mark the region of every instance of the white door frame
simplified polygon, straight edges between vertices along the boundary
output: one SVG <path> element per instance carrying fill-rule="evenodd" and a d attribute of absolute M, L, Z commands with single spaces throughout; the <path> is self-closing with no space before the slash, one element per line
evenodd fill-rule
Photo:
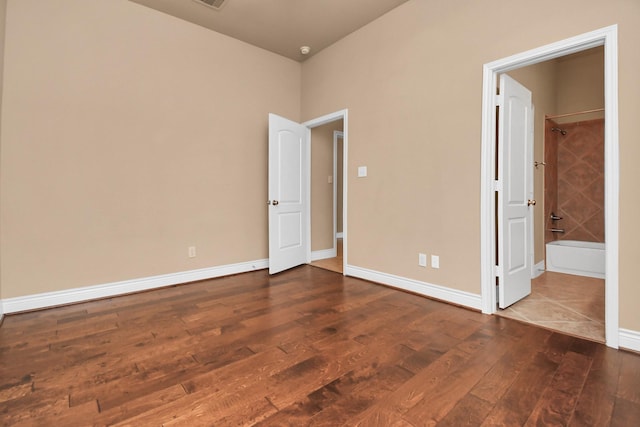
<path fill-rule="evenodd" d="M 334 249 L 337 249 L 337 237 L 338 239 L 337 224 L 337 182 L 338 170 L 337 172 L 338 149 L 338 139 L 344 140 L 344 135 L 343 131 L 334 131 L 333 134 L 333 241 Z M 344 147 L 343 149 L 343 156 L 344 154 Z"/>
<path fill-rule="evenodd" d="M 606 250 L 605 309 L 605 334 L 607 347 L 619 348 L 619 268 L 618 264 L 619 244 L 619 146 L 618 123 L 618 61 L 617 24 L 491 62 L 483 65 L 482 132 L 481 196 L 481 300 L 483 313 L 492 314 L 496 312 L 495 267 L 495 228 L 494 179 L 496 147 L 495 143 L 496 133 L 495 91 L 499 74 L 599 46 L 604 46 L 605 128 L 605 228 Z"/>
<path fill-rule="evenodd" d="M 344 109 L 302 123 L 302 125 L 307 127 L 309 141 L 311 141 L 311 129 L 316 127 L 342 119 L 343 121 L 343 217 L 343 275 L 346 270 L 347 260 L 347 175 L 348 119 L 348 109 Z M 311 242 L 311 225 L 310 208 L 306 220 L 308 225 L 307 229 L 308 235 L 308 241 Z M 307 197 L 308 206 L 311 206 L 310 197 L 311 192 L 310 185 L 310 180 L 308 180 Z M 311 150 L 309 150 L 306 161 L 310 172 L 311 166 Z M 309 242 L 308 249 L 307 262 L 311 263 L 311 245 Z M 335 214 L 334 212 L 334 248 L 335 246 Z M 334 193 L 334 201 L 335 199 L 335 191 Z"/>

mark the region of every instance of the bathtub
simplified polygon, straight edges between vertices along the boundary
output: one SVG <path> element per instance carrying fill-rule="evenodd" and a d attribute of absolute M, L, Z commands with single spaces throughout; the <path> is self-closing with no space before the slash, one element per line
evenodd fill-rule
<path fill-rule="evenodd" d="M 576 275 L 599 278 L 605 278 L 605 243 L 589 242 L 569 240 L 558 240 L 546 243 L 546 270 L 549 271 Z"/>

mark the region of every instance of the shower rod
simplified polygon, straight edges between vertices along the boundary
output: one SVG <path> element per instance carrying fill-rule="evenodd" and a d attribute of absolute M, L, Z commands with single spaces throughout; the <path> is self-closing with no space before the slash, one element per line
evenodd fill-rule
<path fill-rule="evenodd" d="M 604 108 L 598 108 L 600 109 L 595 109 L 576 112 L 570 113 L 561 114 L 549 116 L 545 116 L 545 120 L 560 118 L 565 117 L 576 115 L 587 114 L 589 113 L 602 112 L 604 111 Z"/>

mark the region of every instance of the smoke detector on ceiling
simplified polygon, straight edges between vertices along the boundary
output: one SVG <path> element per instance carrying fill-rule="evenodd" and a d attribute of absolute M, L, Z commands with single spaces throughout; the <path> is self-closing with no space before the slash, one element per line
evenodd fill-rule
<path fill-rule="evenodd" d="M 219 10 L 229 1 L 227 0 L 192 0 L 198 3 L 209 7 L 215 10 Z"/>

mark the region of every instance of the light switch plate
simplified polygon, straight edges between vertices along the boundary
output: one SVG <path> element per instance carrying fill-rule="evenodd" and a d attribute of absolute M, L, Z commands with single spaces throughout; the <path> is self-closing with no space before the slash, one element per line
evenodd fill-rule
<path fill-rule="evenodd" d="M 359 166 L 358 169 L 358 177 L 366 177 L 367 175 L 367 166 Z"/>

